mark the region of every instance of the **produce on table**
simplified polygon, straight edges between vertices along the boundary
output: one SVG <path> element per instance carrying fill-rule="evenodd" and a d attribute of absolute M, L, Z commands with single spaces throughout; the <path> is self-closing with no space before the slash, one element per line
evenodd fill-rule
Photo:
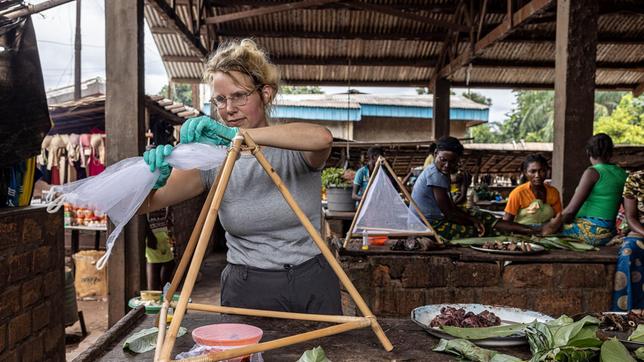
<path fill-rule="evenodd" d="M 500 318 L 493 313 L 486 310 L 478 314 L 475 314 L 471 312 L 467 312 L 462 308 L 448 307 L 441 308 L 441 313 L 432 319 L 430 323 L 431 327 L 451 326 L 460 327 L 484 327 L 499 326 L 501 322 Z"/>
<path fill-rule="evenodd" d="M 529 243 L 521 242 L 513 242 L 515 241 L 506 242 L 499 240 L 492 241 L 486 241 L 482 247 L 486 249 L 497 250 L 501 250 L 521 252 L 529 252 L 533 250 Z"/>

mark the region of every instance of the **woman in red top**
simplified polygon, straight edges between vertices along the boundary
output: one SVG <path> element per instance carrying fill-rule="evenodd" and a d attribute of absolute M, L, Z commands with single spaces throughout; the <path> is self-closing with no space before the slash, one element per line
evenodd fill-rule
<path fill-rule="evenodd" d="M 555 187 L 545 184 L 548 167 L 548 162 L 542 155 L 537 154 L 527 156 L 522 166 L 522 171 L 528 182 L 522 184 L 513 190 L 510 194 L 503 219 L 507 221 L 513 221 L 521 224 L 539 226 L 549 221 L 556 215 L 562 212 L 562 206 L 560 196 L 558 191 Z"/>

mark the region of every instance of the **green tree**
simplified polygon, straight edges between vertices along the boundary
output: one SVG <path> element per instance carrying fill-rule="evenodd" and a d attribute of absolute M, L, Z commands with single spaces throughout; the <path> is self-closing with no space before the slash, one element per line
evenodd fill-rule
<path fill-rule="evenodd" d="M 498 127 L 498 124 L 494 123 L 486 123 L 476 126 L 469 128 L 469 137 L 473 137 L 473 142 L 478 143 L 502 143 L 500 132 L 494 127 Z"/>
<path fill-rule="evenodd" d="M 463 91 L 462 96 L 473 101 L 477 103 L 486 105 L 491 106 L 492 104 L 492 99 L 488 98 L 481 94 L 480 93 L 468 91 L 469 92 L 464 92 Z"/>
<path fill-rule="evenodd" d="M 280 87 L 280 93 L 285 94 L 324 94 L 324 93 L 319 86 L 291 86 L 285 85 Z"/>
<path fill-rule="evenodd" d="M 644 144 L 644 95 L 634 99 L 632 93 L 624 94 L 619 103 L 610 116 L 602 116 L 594 123 L 594 132 L 599 133 L 603 132 L 609 135 L 615 144 Z"/>
<path fill-rule="evenodd" d="M 187 84 L 174 84 L 173 101 L 183 103 L 184 105 L 193 106 L 192 101 L 192 89 L 191 85 Z M 164 85 L 159 92 L 158 95 L 165 97 L 169 96 L 168 95 L 168 86 Z"/>
<path fill-rule="evenodd" d="M 430 93 L 428 88 L 426 87 L 417 87 L 416 90 L 417 94 L 420 95 L 428 94 Z"/>

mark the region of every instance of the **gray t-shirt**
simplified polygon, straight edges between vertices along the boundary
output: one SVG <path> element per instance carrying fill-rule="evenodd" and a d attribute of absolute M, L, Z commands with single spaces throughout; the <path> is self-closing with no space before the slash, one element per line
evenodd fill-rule
<path fill-rule="evenodd" d="M 449 191 L 450 184 L 450 180 L 449 176 L 442 173 L 436 168 L 435 164 L 431 163 L 419 176 L 413 187 L 412 194 L 412 198 L 418 206 L 421 211 L 428 220 L 442 220 L 444 217 L 433 194 L 433 188 L 438 187 L 443 188 Z"/>
<path fill-rule="evenodd" d="M 242 154 L 235 165 L 219 211 L 219 218 L 225 230 L 228 248 L 227 261 L 231 263 L 265 269 L 283 269 L 286 264 L 295 265 L 305 262 L 321 252 L 275 185 L 252 154 Z M 268 147 L 262 147 L 262 151 L 311 223 L 319 230 L 321 225 L 321 178 L 320 171 L 311 169 L 305 161 L 302 152 Z M 217 169 L 201 172 L 203 184 L 209 190 L 217 175 Z"/>

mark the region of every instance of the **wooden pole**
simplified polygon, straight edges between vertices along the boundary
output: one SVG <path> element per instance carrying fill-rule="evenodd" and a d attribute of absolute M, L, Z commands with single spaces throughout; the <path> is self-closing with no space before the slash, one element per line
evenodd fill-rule
<path fill-rule="evenodd" d="M 393 346 L 376 320 L 369 308 L 328 247 L 316 229 L 293 198 L 291 194 L 258 147 L 246 131 L 242 131 L 246 144 L 253 149 L 253 154 L 272 180 L 298 218 L 320 250 L 325 258 L 349 293 L 364 316 L 372 319 L 371 327 L 386 351 L 391 351 Z"/>
<path fill-rule="evenodd" d="M 192 258 L 195 249 L 201 233 L 211 204 L 215 193 L 216 187 L 218 184 L 222 174 L 223 168 L 220 168 L 216 179 L 208 194 L 200 213 L 186 248 L 179 264 L 175 272 L 169 289 L 164 297 L 166 301 L 172 302 L 174 293 L 175 293 L 185 273 L 185 271 Z"/>
<path fill-rule="evenodd" d="M 153 361 L 158 361 L 159 356 L 162 348 L 164 339 L 165 339 L 167 320 L 167 313 L 169 306 L 170 302 L 166 300 L 163 303 L 159 316 L 159 320 L 157 340 L 156 345 L 154 359 Z"/>
<path fill-rule="evenodd" d="M 284 312 L 241 308 L 211 305 L 205 304 L 190 303 L 187 308 L 190 310 L 227 314 L 242 315 L 260 317 L 301 320 L 334 323 L 343 323 L 364 320 L 366 317 L 360 317 L 337 315 L 331 315 Z"/>
<path fill-rule="evenodd" d="M 348 231 L 342 248 L 346 248 L 348 244 L 350 238 L 353 234 L 353 230 L 362 209 L 364 202 L 365 196 L 371 188 L 374 178 L 373 176 L 377 174 L 377 172 L 381 166 L 382 162 L 380 157 L 379 157 L 373 170 L 371 174 L 366 188 L 362 195 L 350 227 Z"/>
<path fill-rule="evenodd" d="M 182 360 L 194 362 L 201 361 L 217 361 L 226 360 L 255 353 L 283 347 L 307 341 L 366 327 L 370 325 L 370 321 L 367 317 L 362 320 L 345 323 L 325 328 L 304 333 L 244 347 L 217 352 L 212 352 L 205 356 L 190 358 Z M 372 318 L 371 322 L 375 321 Z"/>
<path fill-rule="evenodd" d="M 217 185 L 213 200 L 206 218 L 205 223 L 200 235 L 192 261 L 185 280 L 177 307 L 175 310 L 171 324 L 166 336 L 160 356 L 160 361 L 169 361 L 179 328 L 184 316 L 190 296 L 192 291 L 207 248 L 208 243 L 213 230 L 220 206 L 231 175 L 234 164 L 239 154 L 243 137 L 235 137 L 223 167 L 221 179 Z"/>

